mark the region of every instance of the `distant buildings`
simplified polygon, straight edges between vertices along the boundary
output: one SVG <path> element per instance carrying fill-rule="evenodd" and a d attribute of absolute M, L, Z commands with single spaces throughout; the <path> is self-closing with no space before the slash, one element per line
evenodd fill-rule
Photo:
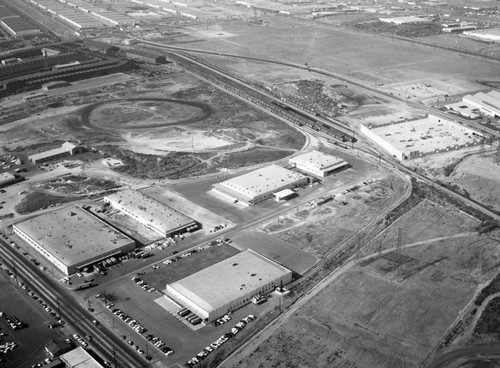
<path fill-rule="evenodd" d="M 127 58 L 135 60 L 138 60 L 153 64 L 166 64 L 167 62 L 165 56 L 156 54 L 153 53 L 140 50 L 126 50 L 125 53 Z"/>
<path fill-rule="evenodd" d="M 81 269 L 111 256 L 132 251 L 135 247 L 135 241 L 127 236 L 119 232 L 90 213 L 77 206 L 71 206 L 46 213 L 30 219 L 14 224 L 13 229 L 16 234 L 41 254 L 66 275 L 74 274 Z"/>
<path fill-rule="evenodd" d="M 489 41 L 500 42 L 500 28 L 492 28 L 488 29 L 484 29 L 476 30 L 464 31 L 463 34 L 464 36 L 468 36 L 473 38 L 477 38 Z"/>
<path fill-rule="evenodd" d="M 300 173 L 292 171 L 276 165 L 271 165 L 231 179 L 213 185 L 214 190 L 235 200 L 249 205 L 254 204 L 272 197 L 274 193 L 285 189 L 298 187 L 307 184 L 308 178 Z"/>
<path fill-rule="evenodd" d="M 13 10 L 9 8 L 2 4 L 0 4 L 0 26 L 7 32 L 12 36 L 16 37 L 36 35 L 41 33 L 41 30 L 30 23 L 23 18 Z"/>
<path fill-rule="evenodd" d="M 259 294 L 266 294 L 281 286 L 288 284 L 292 279 L 292 271 L 252 250 L 248 249 L 232 257 L 226 259 L 173 283 L 166 285 L 166 294 L 205 321 L 211 321 L 234 310 L 238 309 L 251 302 L 252 298 Z"/>
<path fill-rule="evenodd" d="M 313 151 L 294 157 L 289 159 L 289 163 L 294 166 L 299 170 L 312 175 L 323 178 L 333 172 L 339 170 L 348 166 L 348 163 L 342 159 L 313 150 Z"/>
<path fill-rule="evenodd" d="M 399 17 L 383 18 L 379 18 L 379 20 L 383 22 L 390 23 L 398 25 L 405 24 L 410 24 L 428 22 L 430 21 L 430 19 L 426 17 L 408 16 L 404 17 Z"/>
<path fill-rule="evenodd" d="M 111 206 L 117 209 L 141 223 L 162 236 L 167 237 L 176 234 L 198 229 L 199 226 L 197 222 L 187 216 L 172 208 L 141 192 L 133 190 L 124 190 L 104 197 L 104 201 L 111 204 Z"/>
<path fill-rule="evenodd" d="M 500 92 L 493 90 L 486 93 L 480 92 L 473 95 L 467 95 L 462 98 L 462 102 L 472 107 L 477 109 L 480 113 L 492 117 L 500 117 Z"/>
<path fill-rule="evenodd" d="M 65 156 L 69 155 L 73 155 L 80 152 L 81 148 L 69 142 L 64 142 L 61 147 L 46 151 L 31 155 L 27 158 L 35 164 L 37 164 L 45 162 Z"/>

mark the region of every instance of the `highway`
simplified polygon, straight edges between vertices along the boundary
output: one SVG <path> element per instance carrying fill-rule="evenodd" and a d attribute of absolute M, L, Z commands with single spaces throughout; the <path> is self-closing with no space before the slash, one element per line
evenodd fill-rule
<path fill-rule="evenodd" d="M 69 329 L 83 337 L 90 334 L 93 338 L 89 347 L 105 360 L 113 364 L 116 358 L 115 368 L 135 368 L 146 367 L 150 365 L 138 353 L 133 350 L 121 339 L 105 328 L 98 328 L 93 324 L 94 316 L 75 301 L 72 291 L 62 289 L 57 282 L 33 265 L 22 255 L 11 246 L 9 242 L 0 237 L 0 255 L 4 264 L 8 264 L 10 269 L 16 271 L 18 280 L 22 280 L 28 287 L 54 311 L 61 310 L 61 316 L 65 324 L 64 329 Z"/>

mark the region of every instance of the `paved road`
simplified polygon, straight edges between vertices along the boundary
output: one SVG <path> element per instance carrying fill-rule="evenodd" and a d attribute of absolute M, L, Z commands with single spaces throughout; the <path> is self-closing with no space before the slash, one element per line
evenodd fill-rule
<path fill-rule="evenodd" d="M 429 366 L 429 368 L 457 368 L 472 363 L 481 363 L 485 364 L 485 362 L 490 361 L 500 362 L 500 342 L 486 344 L 455 349 L 443 354 L 434 360 Z"/>
<path fill-rule="evenodd" d="M 114 362 L 114 354 L 116 358 L 116 368 L 135 368 L 148 367 L 149 364 L 119 338 L 102 326 L 98 329 L 92 322 L 94 318 L 91 313 L 84 309 L 79 303 L 75 301 L 70 291 L 64 290 L 57 285 L 55 281 L 39 269 L 30 264 L 28 260 L 15 250 L 2 238 L 0 238 L 0 256 L 4 259 L 3 263 L 10 264 L 11 268 L 14 269 L 13 263 L 14 261 L 16 273 L 30 289 L 50 306 L 52 310 L 58 311 L 60 307 L 62 318 L 66 323 L 65 328 L 77 333 L 81 336 L 90 335 L 94 338 L 89 347 L 98 353 L 97 354 L 109 362 Z"/>

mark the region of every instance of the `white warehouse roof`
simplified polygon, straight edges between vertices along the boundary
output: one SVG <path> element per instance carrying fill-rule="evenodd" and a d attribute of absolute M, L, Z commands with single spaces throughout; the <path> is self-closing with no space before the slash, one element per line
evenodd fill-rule
<path fill-rule="evenodd" d="M 273 283 L 285 276 L 289 276 L 291 281 L 292 271 L 284 267 L 256 252 L 249 249 L 233 256 L 195 273 L 167 286 L 180 294 L 209 313 L 225 305 L 230 301 L 235 300 L 246 294 L 251 294 L 269 283 Z"/>
<path fill-rule="evenodd" d="M 219 186 L 226 187 L 250 199 L 252 199 L 260 195 L 280 190 L 288 184 L 292 184 L 305 178 L 302 174 L 289 170 L 277 165 L 272 165 L 228 180 L 220 183 Z"/>
<path fill-rule="evenodd" d="M 301 164 L 312 168 L 318 170 L 332 170 L 347 165 L 347 162 L 341 159 L 334 156 L 328 155 L 318 151 L 314 150 L 312 151 L 289 159 L 289 163 Z"/>
<path fill-rule="evenodd" d="M 106 196 L 105 195 L 104 200 L 110 203 L 114 207 L 118 208 L 124 212 L 130 214 L 140 222 L 165 235 L 170 233 L 190 226 L 197 225 L 195 221 L 189 217 L 159 201 L 139 191 L 129 189 Z"/>

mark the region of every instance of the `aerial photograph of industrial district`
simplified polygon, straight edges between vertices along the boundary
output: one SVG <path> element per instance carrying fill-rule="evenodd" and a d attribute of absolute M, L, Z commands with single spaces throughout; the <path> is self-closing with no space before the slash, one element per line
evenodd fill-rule
<path fill-rule="evenodd" d="M 500 0 L 0 0 L 0 368 L 500 368 Z"/>

